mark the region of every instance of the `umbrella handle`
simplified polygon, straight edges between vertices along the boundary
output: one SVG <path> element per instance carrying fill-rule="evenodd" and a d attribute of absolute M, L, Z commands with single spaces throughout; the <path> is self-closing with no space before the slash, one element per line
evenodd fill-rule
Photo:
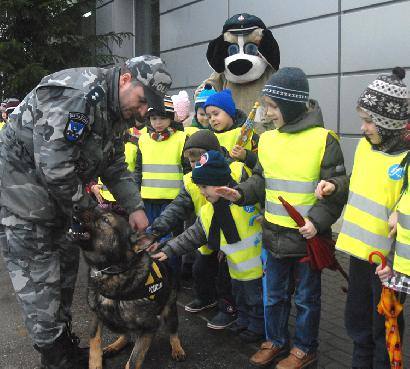
<path fill-rule="evenodd" d="M 386 259 L 384 255 L 379 251 L 374 251 L 370 253 L 369 256 L 368 261 L 369 259 L 370 264 L 373 264 L 373 256 L 377 255 L 381 260 L 382 269 L 384 269 L 386 266 Z"/>

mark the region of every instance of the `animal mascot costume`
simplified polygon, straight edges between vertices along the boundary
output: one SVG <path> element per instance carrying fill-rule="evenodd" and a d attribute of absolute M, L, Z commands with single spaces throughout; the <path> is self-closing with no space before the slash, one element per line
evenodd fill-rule
<path fill-rule="evenodd" d="M 261 19 L 253 15 L 242 13 L 233 16 L 226 21 L 221 35 L 209 43 L 207 53 L 207 60 L 214 71 L 208 79 L 204 81 L 198 89 L 197 94 L 206 83 L 211 84 L 218 92 L 228 87 L 231 91 L 237 107 L 247 113 L 251 110 L 255 101 L 259 101 L 261 90 L 274 72 L 279 68 L 280 60 L 280 52 L 278 44 L 271 31 L 267 29 Z M 255 120 L 255 129 L 257 133 L 273 128 L 273 124 L 264 120 L 263 109 L 259 108 Z"/>

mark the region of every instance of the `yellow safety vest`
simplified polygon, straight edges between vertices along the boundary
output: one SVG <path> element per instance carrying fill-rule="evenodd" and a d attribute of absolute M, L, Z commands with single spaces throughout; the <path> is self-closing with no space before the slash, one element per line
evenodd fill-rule
<path fill-rule="evenodd" d="M 185 189 L 190 196 L 193 202 L 196 216 L 199 216 L 200 208 L 207 203 L 206 199 L 200 192 L 199 188 L 192 180 L 192 171 L 184 175 L 183 180 Z M 230 165 L 232 178 L 238 183 L 240 182 L 242 176 L 242 172 L 245 167 L 243 163 L 239 162 L 232 162 Z M 197 250 L 203 255 L 209 255 L 214 251 L 203 245 Z"/>
<path fill-rule="evenodd" d="M 264 172 L 266 197 L 265 206 L 265 219 L 271 223 L 290 228 L 298 228 L 295 222 L 288 214 L 277 197 L 281 196 L 298 210 L 305 217 L 316 200 L 314 193 L 320 176 L 320 169 L 325 150 L 327 137 L 330 131 L 320 127 L 316 127 L 295 133 L 286 133 L 275 130 L 265 132 L 260 136 L 258 152 L 258 157 Z"/>
<path fill-rule="evenodd" d="M 136 144 L 131 142 L 127 142 L 125 145 L 125 151 L 124 149 L 125 157 L 125 161 L 127 164 L 127 168 L 130 172 L 134 172 L 136 164 L 137 148 Z M 102 185 L 102 188 L 100 192 L 101 196 L 106 200 L 112 202 L 116 201 L 115 200 L 114 196 L 112 195 L 108 189 L 102 182 L 100 178 L 98 178 L 98 184 Z"/>
<path fill-rule="evenodd" d="M 198 127 L 197 127 L 187 126 L 189 127 L 184 127 L 184 131 L 187 135 L 188 137 L 194 134 L 195 133 L 200 130 Z"/>
<path fill-rule="evenodd" d="M 241 240 L 233 244 L 228 244 L 221 229 L 220 234 L 221 239 L 220 246 L 221 251 L 226 254 L 230 275 L 232 279 L 245 281 L 257 279 L 262 277 L 261 248 L 261 225 L 253 219 L 259 214 L 254 206 L 247 206 L 241 207 L 232 203 L 230 209 L 238 231 Z M 209 237 L 209 231 L 214 211 L 212 204 L 207 202 L 201 209 L 199 216 L 205 231 L 207 238 Z"/>
<path fill-rule="evenodd" d="M 179 131 L 175 131 L 167 140 L 161 141 L 156 141 L 150 138 L 149 132 L 140 136 L 138 145 L 142 155 L 142 174 L 141 197 L 144 199 L 174 199 L 178 194 L 183 184 L 183 174 L 181 162 L 181 158 L 186 138 L 186 133 Z"/>
<path fill-rule="evenodd" d="M 342 251 L 361 259 L 368 260 L 369 254 L 373 251 L 379 251 L 385 255 L 390 252 L 392 240 L 388 238 L 389 229 L 388 224 L 388 219 L 399 198 L 403 180 L 403 169 L 399 165 L 406 153 L 391 155 L 373 149 L 364 137 L 359 142 L 355 155 L 349 190 L 349 198 L 344 214 L 342 228 L 337 241 L 336 248 Z"/>
<path fill-rule="evenodd" d="M 225 147 L 228 151 L 229 152 L 231 151 L 236 144 L 237 141 L 241 133 L 241 126 L 236 128 L 225 132 L 219 133 L 215 131 L 216 136 L 221 146 Z M 251 140 L 249 140 L 245 147 L 245 149 L 251 150 L 252 149 L 252 145 Z"/>
<path fill-rule="evenodd" d="M 396 245 L 394 261 L 393 266 L 394 270 L 407 275 L 410 276 L 410 191 L 409 186 L 402 196 L 397 207 L 398 215 L 397 233 L 396 240 Z M 410 182 L 410 171 L 408 175 Z"/>
<path fill-rule="evenodd" d="M 4 128 L 3 127 L 7 124 L 6 123 L 5 121 L 1 121 L 0 124 L 0 130 Z"/>

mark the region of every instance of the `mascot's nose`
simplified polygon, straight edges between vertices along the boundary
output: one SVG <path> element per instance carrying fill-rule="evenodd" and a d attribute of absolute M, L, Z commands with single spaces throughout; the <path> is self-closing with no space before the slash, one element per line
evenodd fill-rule
<path fill-rule="evenodd" d="M 239 59 L 230 63 L 227 67 L 231 73 L 238 76 L 246 74 L 253 66 L 253 64 L 251 61 L 244 59 Z"/>

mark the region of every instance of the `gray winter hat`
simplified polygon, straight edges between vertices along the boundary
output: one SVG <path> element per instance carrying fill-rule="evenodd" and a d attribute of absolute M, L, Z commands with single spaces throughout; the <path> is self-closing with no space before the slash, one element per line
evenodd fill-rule
<path fill-rule="evenodd" d="M 167 70 L 164 62 L 158 57 L 150 55 L 143 55 L 129 59 L 125 62 L 125 66 L 129 69 L 133 77 L 142 83 L 144 87 L 144 93 L 147 100 L 148 106 L 159 110 L 163 110 L 165 94 L 172 84 L 172 79 L 170 74 Z"/>

